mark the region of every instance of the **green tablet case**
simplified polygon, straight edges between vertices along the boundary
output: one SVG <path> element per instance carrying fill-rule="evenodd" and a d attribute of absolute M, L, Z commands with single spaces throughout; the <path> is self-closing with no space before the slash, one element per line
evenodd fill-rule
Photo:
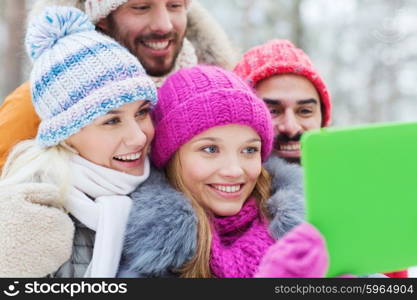
<path fill-rule="evenodd" d="M 359 275 L 400 270 L 417 264 L 417 123 L 393 123 L 372 125 L 352 128 L 332 129 L 324 129 L 306 132 L 301 141 L 304 176 L 307 221 L 316 226 L 326 239 L 330 261 L 328 276 L 332 277 L 342 274 L 354 274 Z"/>

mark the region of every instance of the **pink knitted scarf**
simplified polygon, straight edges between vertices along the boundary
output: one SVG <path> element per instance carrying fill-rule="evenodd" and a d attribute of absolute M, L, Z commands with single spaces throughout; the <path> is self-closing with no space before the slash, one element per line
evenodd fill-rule
<path fill-rule="evenodd" d="M 250 198 L 244 205 L 238 214 L 230 217 L 214 217 L 212 220 L 212 244 L 210 261 L 210 265 L 213 275 L 219 278 L 249 278 L 254 276 L 258 269 L 261 259 L 267 250 L 275 241 L 268 232 L 268 227 L 267 222 L 260 214 L 255 198 Z"/>

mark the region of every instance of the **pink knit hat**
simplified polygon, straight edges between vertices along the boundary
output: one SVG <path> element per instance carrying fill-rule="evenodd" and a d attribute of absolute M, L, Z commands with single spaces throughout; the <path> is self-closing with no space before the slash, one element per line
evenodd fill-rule
<path fill-rule="evenodd" d="M 158 102 L 153 111 L 155 130 L 155 136 L 152 148 L 152 159 L 156 166 L 160 168 L 164 167 L 177 150 L 195 136 L 213 127 L 231 124 L 240 124 L 250 126 L 259 134 L 262 144 L 261 156 L 264 162 L 272 150 L 273 130 L 271 116 L 264 102 L 256 96 L 248 85 L 234 74 L 217 67 L 201 65 L 182 69 L 168 77 L 158 92 Z"/>
<path fill-rule="evenodd" d="M 310 59 L 301 49 L 297 48 L 288 40 L 284 40 L 274 39 L 262 45 L 254 47 L 249 50 L 244 54 L 243 58 L 234 69 L 234 72 L 244 79 L 253 87 L 260 81 L 273 75 L 291 73 L 303 76 L 312 82 L 319 94 L 321 99 L 323 109 L 322 116 L 322 127 L 328 126 L 331 120 L 331 101 L 328 89 L 320 75 L 314 67 Z"/>

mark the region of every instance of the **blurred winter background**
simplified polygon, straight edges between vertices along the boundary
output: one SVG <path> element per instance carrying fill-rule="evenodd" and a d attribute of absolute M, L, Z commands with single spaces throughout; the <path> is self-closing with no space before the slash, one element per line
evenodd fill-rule
<path fill-rule="evenodd" d="M 334 104 L 333 125 L 341 126 L 377 122 L 406 121 L 417 121 L 417 1 L 412 0 L 250 0 L 200 0 L 224 28 L 233 42 L 242 52 L 253 46 L 274 38 L 288 38 L 308 53 L 327 82 L 332 95 Z M 0 0 L 0 62 L 3 67 L 0 70 L 0 101 L 22 82 L 28 78 L 29 65 L 22 47 L 22 34 L 25 23 L 25 14 L 34 0 Z"/>

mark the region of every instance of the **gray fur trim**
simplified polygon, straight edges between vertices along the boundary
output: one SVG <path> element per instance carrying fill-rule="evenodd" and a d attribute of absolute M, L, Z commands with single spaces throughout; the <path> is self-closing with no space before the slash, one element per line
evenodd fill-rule
<path fill-rule="evenodd" d="M 267 202 L 267 208 L 273 217 L 270 223 L 270 231 L 277 240 L 294 227 L 304 221 L 304 198 L 303 185 L 302 168 L 296 164 L 290 164 L 279 158 L 272 154 L 264 166 L 272 176 L 272 196 Z"/>
<path fill-rule="evenodd" d="M 240 53 L 232 46 L 230 41 L 226 34 L 219 24 L 201 4 L 196 0 L 192 0 L 188 13 L 187 37 L 195 48 L 199 63 L 210 64 L 216 65 L 224 68 L 230 70 L 235 66 L 239 58 Z M 84 11 L 84 0 L 36 0 L 29 13 L 27 20 L 29 20 L 35 16 L 39 15 L 45 7 L 53 5 L 68 6 L 74 6 Z"/>
<path fill-rule="evenodd" d="M 119 274 L 120 277 L 140 277 L 167 276 L 167 270 L 174 270 L 180 267 L 194 255 L 197 237 L 197 221 L 190 202 L 185 197 L 170 186 L 162 172 L 152 168 L 150 178 L 131 194 L 133 205 L 126 231 L 124 252 Z"/>

